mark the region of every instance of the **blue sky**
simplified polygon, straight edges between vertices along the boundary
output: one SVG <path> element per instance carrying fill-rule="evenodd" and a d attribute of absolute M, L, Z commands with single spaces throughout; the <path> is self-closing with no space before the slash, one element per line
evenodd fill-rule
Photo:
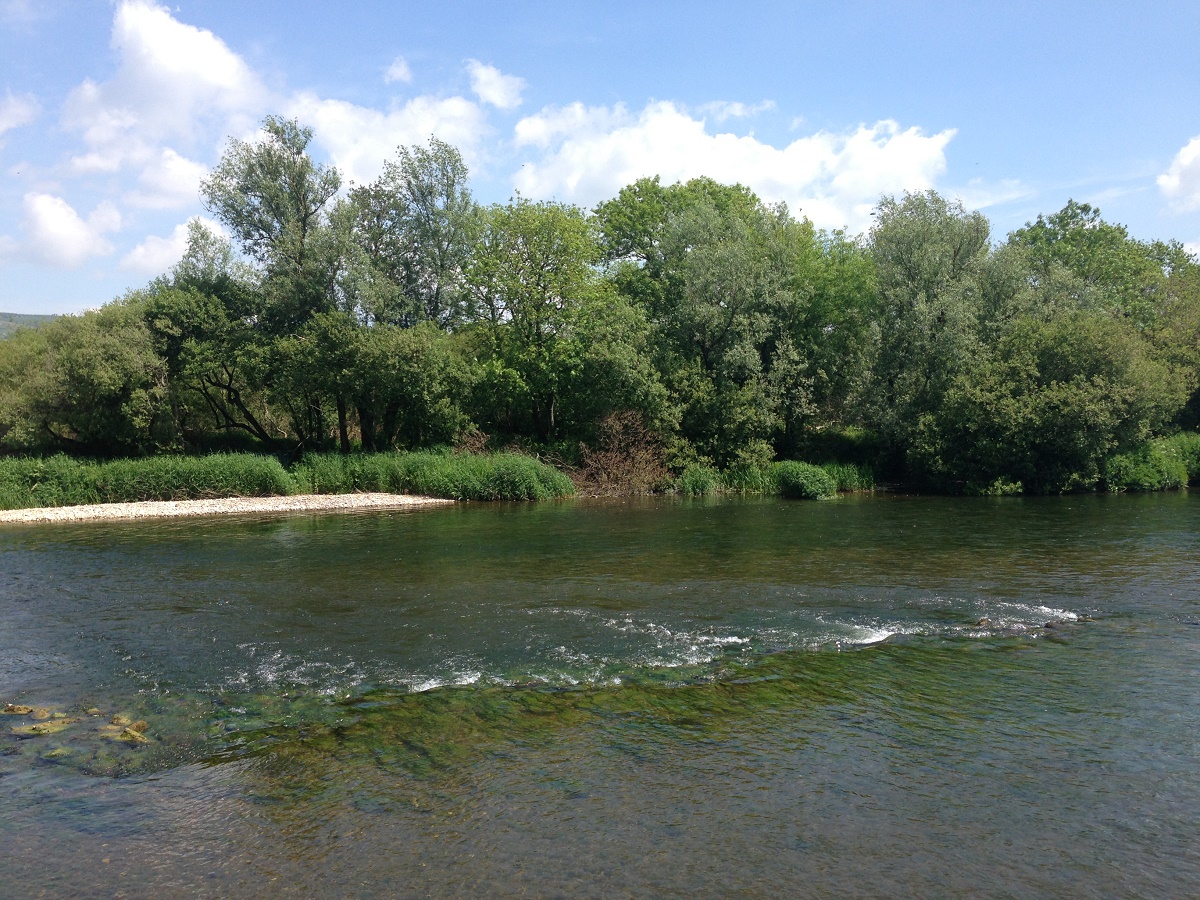
<path fill-rule="evenodd" d="M 1093 203 L 1140 238 L 1176 238 L 1200 250 L 1200 3 L 1049 3 L 743 3 L 402 2 L 341 4 L 274 0 L 184 0 L 168 5 L 146 0 L 0 0 L 0 311 L 68 312 L 99 305 L 167 270 L 180 255 L 187 219 L 204 214 L 196 186 L 230 137 L 251 138 L 266 113 L 295 116 L 315 129 L 314 153 L 358 182 L 370 181 L 398 145 L 422 142 L 432 133 L 462 148 L 480 201 L 504 201 L 514 192 L 591 206 L 641 175 L 661 174 L 667 182 L 702 174 L 747 184 L 825 227 L 865 231 L 879 195 L 934 187 L 989 215 L 996 238 L 1073 198 Z"/>

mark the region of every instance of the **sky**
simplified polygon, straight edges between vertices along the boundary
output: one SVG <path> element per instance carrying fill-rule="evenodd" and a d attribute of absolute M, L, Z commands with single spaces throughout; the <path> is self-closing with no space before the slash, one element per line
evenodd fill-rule
<path fill-rule="evenodd" d="M 433 134 L 462 150 L 479 201 L 504 202 L 514 195 L 594 206 L 641 176 L 659 175 L 666 184 L 702 175 L 743 184 L 823 228 L 865 233 L 879 197 L 933 188 L 990 217 L 994 240 L 1073 199 L 1092 204 L 1141 239 L 1177 239 L 1200 252 L 1200 4 L 1192 2 L 838 2 L 574 2 L 567 0 L 328 3 L 305 0 L 114 0 L 0 0 L 0 311 L 61 314 L 96 307 L 167 272 L 182 254 L 188 220 L 208 217 L 197 188 L 231 139 L 253 140 L 264 115 L 293 117 L 314 130 L 313 156 L 342 170 L 346 185 L 370 183 L 399 146 L 423 143 Z"/>

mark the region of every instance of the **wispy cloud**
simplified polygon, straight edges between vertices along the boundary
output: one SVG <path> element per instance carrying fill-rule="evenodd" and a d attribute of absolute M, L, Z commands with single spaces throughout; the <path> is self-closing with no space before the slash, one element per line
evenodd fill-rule
<path fill-rule="evenodd" d="M 385 71 L 384 78 L 385 83 L 390 84 L 399 82 L 406 84 L 411 83 L 413 79 L 413 75 L 409 65 L 403 56 L 397 56 Z"/>

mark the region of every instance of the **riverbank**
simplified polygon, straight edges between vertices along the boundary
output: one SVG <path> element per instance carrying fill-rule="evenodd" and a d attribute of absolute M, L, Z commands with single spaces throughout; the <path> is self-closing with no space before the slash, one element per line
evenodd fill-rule
<path fill-rule="evenodd" d="M 381 493 L 358 493 L 354 494 L 317 494 L 264 497 L 242 497 L 173 501 L 147 501 L 33 508 L 0 511 L 0 523 L 32 523 L 186 517 L 236 514 L 402 508 L 450 504 L 455 501 L 423 496 Z"/>

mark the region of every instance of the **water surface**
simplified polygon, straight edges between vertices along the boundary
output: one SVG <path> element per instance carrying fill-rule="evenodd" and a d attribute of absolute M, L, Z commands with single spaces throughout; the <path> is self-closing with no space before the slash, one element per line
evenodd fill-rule
<path fill-rule="evenodd" d="M 5 715 L 0 724 L 0 838 L 7 846 L 4 893 L 153 896 L 176 890 L 201 895 L 692 895 L 833 893 L 1194 895 L 1200 893 L 1200 686 L 1200 495 L 983 500 L 862 497 L 823 503 L 754 500 L 468 505 L 432 510 L 18 527 L 0 529 L 0 701 L 44 708 L 50 719 Z M 38 721 L 67 725 L 51 735 L 12 735 Z M 144 741 L 108 723 L 145 722 Z"/>

